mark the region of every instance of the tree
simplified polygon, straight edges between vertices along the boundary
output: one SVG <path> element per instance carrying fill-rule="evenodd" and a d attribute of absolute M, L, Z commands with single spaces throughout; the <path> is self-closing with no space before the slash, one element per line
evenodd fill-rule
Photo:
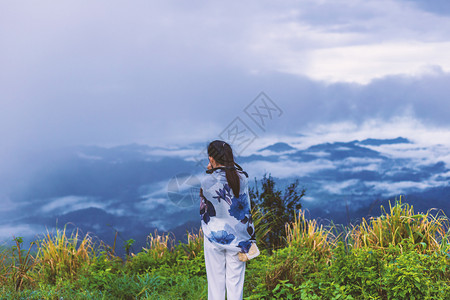
<path fill-rule="evenodd" d="M 272 177 L 265 174 L 261 182 L 262 189 L 260 190 L 255 177 L 255 187 L 249 190 L 249 194 L 252 206 L 261 213 L 262 217 L 258 225 L 268 228 L 267 232 L 264 236 L 262 242 L 266 248 L 270 250 L 279 248 L 285 245 L 286 241 L 286 237 L 285 224 L 294 221 L 296 216 L 301 208 L 300 200 L 305 194 L 306 189 L 302 189 L 299 193 L 298 187 L 299 183 L 298 179 L 289 185 L 284 192 L 275 188 L 275 182 Z"/>

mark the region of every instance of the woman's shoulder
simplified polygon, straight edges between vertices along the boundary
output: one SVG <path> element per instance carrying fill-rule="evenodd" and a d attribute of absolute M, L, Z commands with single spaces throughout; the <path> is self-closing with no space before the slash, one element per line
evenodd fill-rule
<path fill-rule="evenodd" d="M 226 183 L 227 182 L 226 175 L 225 171 L 222 169 L 218 169 L 211 173 L 204 174 L 201 181 L 202 185 L 208 185 L 210 186 L 218 182 Z M 241 182 L 246 183 L 248 182 L 248 175 L 245 171 L 237 170 Z"/>
<path fill-rule="evenodd" d="M 220 170 L 215 170 L 214 172 L 210 173 L 204 174 L 201 180 L 202 187 L 203 185 L 207 185 L 209 186 L 213 185 L 224 178 L 225 178 L 225 173 Z"/>

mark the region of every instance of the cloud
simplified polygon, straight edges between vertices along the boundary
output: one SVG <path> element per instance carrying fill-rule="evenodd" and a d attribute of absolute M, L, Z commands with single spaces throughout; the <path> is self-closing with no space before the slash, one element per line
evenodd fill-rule
<path fill-rule="evenodd" d="M 135 205 L 140 208 L 138 209 L 143 209 L 148 211 L 152 211 L 153 210 L 159 206 L 166 206 L 168 203 L 168 199 L 166 198 L 147 198 L 147 199 L 136 204 Z"/>
<path fill-rule="evenodd" d="M 429 180 L 420 182 L 414 181 L 404 181 L 392 182 L 370 181 L 363 183 L 368 187 L 375 193 L 378 193 L 386 197 L 394 195 L 408 194 L 425 190 L 429 188 L 444 186 L 448 186 L 447 182 Z"/>
<path fill-rule="evenodd" d="M 61 214 L 65 214 L 72 211 L 93 207 L 105 209 L 106 205 L 104 202 L 99 202 L 97 198 L 93 197 L 81 196 L 75 196 L 71 195 L 50 200 L 43 206 L 39 209 L 45 214 L 54 214 L 56 213 Z"/>
<path fill-rule="evenodd" d="M 327 160 L 322 159 L 318 159 L 310 162 L 299 162 L 284 160 L 278 162 L 258 161 L 253 161 L 250 163 L 243 164 L 243 168 L 252 176 L 259 178 L 266 174 L 271 174 L 271 176 L 279 178 L 287 178 L 295 176 L 297 177 L 306 176 L 312 173 L 324 170 L 331 170 L 337 167 L 331 162 Z"/>
<path fill-rule="evenodd" d="M 21 204 L 14 201 L 8 196 L 1 196 L 0 194 L 0 212 L 8 212 L 13 211 L 18 208 L 18 206 Z"/>
<path fill-rule="evenodd" d="M 347 194 L 352 188 L 353 187 L 359 183 L 359 179 L 350 179 L 352 180 L 348 180 L 341 182 L 337 183 L 329 182 L 322 182 L 321 186 L 328 192 L 332 194 L 339 194 L 337 195 Z"/>
<path fill-rule="evenodd" d="M 199 171 L 198 167 L 190 173 L 179 173 L 168 179 L 160 181 L 150 185 L 142 186 L 140 189 L 140 201 L 134 204 L 137 213 L 143 210 L 151 213 L 156 209 L 161 213 L 156 217 L 165 218 L 166 214 L 175 214 L 198 206 L 198 198 L 201 181 L 204 175 L 204 171 Z"/>
<path fill-rule="evenodd" d="M 419 75 L 428 73 L 431 67 L 436 66 L 447 72 L 450 71 L 450 58 L 444 54 L 450 52 L 450 42 L 439 42 L 435 43 L 425 42 L 408 41 L 401 43 L 395 42 L 379 44 L 365 45 L 355 45 L 340 47 L 321 49 L 314 51 L 311 55 L 311 66 L 308 72 L 309 77 L 319 80 L 325 80 L 331 82 L 349 81 L 366 84 L 377 78 L 382 78 L 394 74 L 400 74 Z M 295 65 L 290 65 L 283 68 L 286 72 L 296 74 Z"/>
<path fill-rule="evenodd" d="M 450 13 L 450 3 L 446 0 L 436 0 L 432 1 L 424 0 L 405 0 L 415 4 L 419 8 L 432 13 L 436 14 L 445 15 L 449 15 Z"/>
<path fill-rule="evenodd" d="M 138 142 L 156 146 L 185 144 L 215 139 L 235 117 L 240 116 L 261 138 L 279 139 L 281 135 L 315 132 L 320 125 L 334 129 L 338 124 L 351 124 L 352 128 L 367 127 L 370 121 L 398 125 L 397 118 L 407 117 L 431 128 L 450 126 L 448 115 L 450 104 L 446 99 L 449 92 L 449 65 L 450 19 L 444 15 L 431 14 L 413 3 L 404 1 L 304 1 L 300 3 L 286 0 L 277 2 L 263 1 L 233 2 L 193 2 L 188 5 L 170 1 L 160 2 L 136 1 L 132 4 L 118 1 L 90 1 L 66 2 L 42 1 L 25 5 L 19 1 L 1 3 L 0 34 L 6 47 L 0 48 L 0 88 L 2 92 L 2 109 L 0 113 L 0 135 L 2 139 L 0 162 L 0 181 L 5 183 L 14 171 L 27 169 L 24 161 L 33 161 L 32 151 L 45 153 L 51 148 L 79 144 L 114 145 Z M 285 113 L 278 119 L 271 120 L 266 131 L 260 130 L 242 111 L 263 89 Z M 183 157 L 190 154 L 189 149 L 172 153 Z M 163 150 L 155 150 L 153 154 L 167 155 Z M 393 132 L 391 128 L 384 126 L 385 132 Z"/>
<path fill-rule="evenodd" d="M 254 58 L 250 60 L 250 64 L 257 60 L 261 61 L 255 68 L 261 72 L 265 72 L 269 69 L 292 74 L 304 75 L 317 80 L 368 83 L 373 79 L 395 74 L 418 74 L 424 66 L 437 65 L 449 72 L 450 62 L 446 55 L 449 45 L 449 37 L 443 28 L 450 28 L 450 23 L 448 19 L 426 13 L 409 3 L 398 1 L 305 1 L 300 5 L 287 9 L 281 5 L 274 10 L 274 14 L 279 14 L 279 18 L 270 18 L 265 23 L 259 24 L 261 29 L 253 34 L 251 50 Z"/>
<path fill-rule="evenodd" d="M 42 226 L 31 225 L 25 224 L 17 225 L 12 224 L 8 225 L 1 225 L 0 228 L 0 241 L 3 242 L 7 242 L 11 241 L 14 237 L 22 237 L 27 239 L 31 239 L 32 238 L 38 233 L 46 232 L 45 231 L 46 229 Z"/>
<path fill-rule="evenodd" d="M 413 150 L 422 147 L 431 147 L 441 155 L 445 156 L 445 152 L 450 146 L 450 128 L 435 126 L 423 122 L 414 118 L 406 116 L 407 117 L 396 117 L 387 120 L 380 118 L 369 118 L 360 123 L 349 121 L 321 124 L 314 126 L 310 126 L 308 130 L 304 130 L 302 135 L 286 137 L 286 141 L 300 149 L 305 149 L 313 145 L 330 142 L 343 142 L 355 140 L 363 140 L 368 138 L 381 139 L 391 139 L 399 137 L 406 137 L 414 143 L 412 144 L 400 144 L 377 146 L 364 146 L 388 155 L 393 151 L 392 155 L 396 156 L 409 155 L 405 151 L 409 149 Z"/>
<path fill-rule="evenodd" d="M 182 149 L 178 148 L 158 149 L 153 149 L 148 152 L 149 155 L 153 157 L 159 157 L 157 156 L 166 157 L 179 157 L 188 158 L 194 161 L 195 158 L 204 157 L 206 153 L 202 153 L 203 149 L 197 148 L 199 149 Z"/>
<path fill-rule="evenodd" d="M 346 172 L 352 172 L 354 173 L 364 171 L 378 171 L 380 170 L 380 166 L 383 161 L 382 159 L 359 158 L 354 157 L 350 157 L 338 162 L 338 166 L 339 170 Z"/>
<path fill-rule="evenodd" d="M 444 145 L 440 143 L 442 138 L 450 137 L 449 133 L 445 134 L 439 133 L 434 133 L 430 132 L 429 135 L 435 135 L 434 146 L 431 142 L 430 136 L 426 137 L 427 141 L 425 142 L 420 140 L 415 144 L 400 144 L 377 146 L 365 146 L 380 153 L 385 156 L 390 158 L 411 160 L 411 165 L 417 166 L 415 167 L 425 166 L 438 163 L 443 161 L 450 168 L 450 163 L 449 144 Z M 419 130 L 416 137 L 420 137 L 421 133 Z"/>

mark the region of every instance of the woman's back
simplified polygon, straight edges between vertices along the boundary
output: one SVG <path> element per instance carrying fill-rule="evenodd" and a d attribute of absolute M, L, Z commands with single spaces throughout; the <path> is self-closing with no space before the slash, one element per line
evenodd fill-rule
<path fill-rule="evenodd" d="M 200 212 L 202 223 L 202 227 L 205 238 L 222 248 L 233 250 L 244 250 L 244 252 L 254 238 L 254 228 L 251 216 L 251 212 L 250 201 L 248 191 L 248 182 L 247 178 L 243 172 L 239 171 L 238 172 L 240 182 L 239 195 L 235 195 L 228 183 L 223 169 L 219 169 L 207 175 L 202 181 Z"/>

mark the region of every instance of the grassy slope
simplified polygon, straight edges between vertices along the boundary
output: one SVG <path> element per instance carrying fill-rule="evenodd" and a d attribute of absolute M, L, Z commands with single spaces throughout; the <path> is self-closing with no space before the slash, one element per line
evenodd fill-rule
<path fill-rule="evenodd" d="M 362 222 L 351 227 L 321 226 L 314 220 L 306 220 L 301 211 L 293 224 L 286 224 L 287 236 L 283 248 L 273 251 L 263 250 L 261 255 L 248 263 L 247 267 L 244 297 L 248 299 L 450 299 L 450 270 L 448 236 L 448 222 L 445 216 L 415 213 L 411 206 L 399 203 L 384 212 L 382 216 Z M 203 240 L 201 232 L 189 234 L 188 243 L 178 244 L 167 235 L 149 235 L 147 247 L 137 254 L 131 254 L 125 261 L 115 256 L 112 247 L 96 242 L 89 236 L 80 236 L 76 233 L 67 234 L 64 229 L 33 243 L 27 250 L 22 250 L 22 241 L 18 238 L 14 247 L 0 251 L 0 288 L 2 299 L 95 299 L 207 299 L 207 287 L 202 248 Z M 257 234 L 260 240 L 269 228 L 261 228 Z M 264 217 L 256 214 L 255 222 Z"/>

